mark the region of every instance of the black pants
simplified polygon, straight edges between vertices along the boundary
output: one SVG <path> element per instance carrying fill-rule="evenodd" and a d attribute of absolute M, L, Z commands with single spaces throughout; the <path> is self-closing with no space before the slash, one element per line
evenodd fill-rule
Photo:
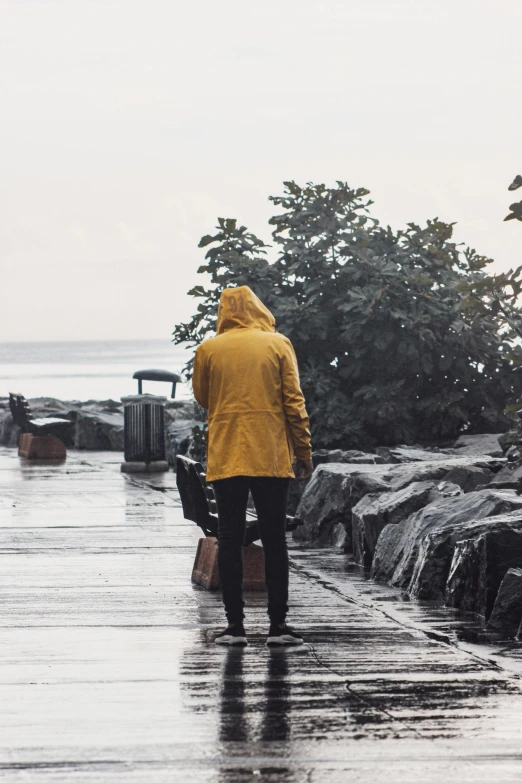
<path fill-rule="evenodd" d="M 249 489 L 251 491 L 258 518 L 259 529 L 265 557 L 265 577 L 268 595 L 268 612 L 271 622 L 283 623 L 288 610 L 288 557 L 285 532 L 287 499 L 289 480 L 284 478 L 238 476 L 212 482 L 217 502 L 219 525 L 218 569 L 227 619 L 230 624 L 242 622 L 244 616 L 243 585 L 243 547 Z"/>

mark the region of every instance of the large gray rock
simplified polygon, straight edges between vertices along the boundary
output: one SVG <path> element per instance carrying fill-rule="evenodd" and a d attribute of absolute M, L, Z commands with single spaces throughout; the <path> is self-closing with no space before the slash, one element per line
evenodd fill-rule
<path fill-rule="evenodd" d="M 459 466 L 452 469 L 446 476 L 446 481 L 456 484 L 466 493 L 488 484 L 496 477 L 494 472 L 487 468 L 475 465 L 469 465 L 465 466 Z"/>
<path fill-rule="evenodd" d="M 349 515 L 352 507 L 368 492 L 384 492 L 390 489 L 389 485 L 382 477 L 387 468 L 383 466 L 367 465 L 363 467 L 355 465 L 333 464 L 319 465 L 314 472 L 304 492 L 296 513 L 305 523 L 293 533 L 295 538 L 327 544 L 333 527 L 340 522 L 344 524 L 350 538 Z"/>
<path fill-rule="evenodd" d="M 75 420 L 75 437 L 74 444 L 76 448 L 90 450 L 103 450 L 124 451 L 124 419 L 121 407 L 107 406 L 101 410 L 94 405 L 88 405 L 85 409 L 76 411 Z"/>
<path fill-rule="evenodd" d="M 490 482 L 488 482 L 492 487 L 518 489 L 520 480 L 522 477 L 522 466 L 515 467 L 511 462 L 502 467 L 500 471 L 496 474 Z"/>
<path fill-rule="evenodd" d="M 418 597 L 442 598 L 453 554 L 455 541 L 466 537 L 465 530 L 472 522 L 522 508 L 522 498 L 509 490 L 491 490 L 487 489 L 455 497 L 438 499 L 415 513 L 402 523 L 385 527 L 378 540 L 374 555 L 371 574 L 373 578 L 406 589 L 411 588 L 412 594 Z"/>
<path fill-rule="evenodd" d="M 165 408 L 165 422 L 167 426 L 170 422 L 191 419 L 195 419 L 199 420 L 202 418 L 198 415 L 201 410 L 194 400 L 191 399 L 187 400 L 168 399 Z"/>
<path fill-rule="evenodd" d="M 364 496 L 352 509 L 352 545 L 355 562 L 367 568 L 371 567 L 374 551 L 380 534 L 387 524 L 398 524 L 415 512 L 428 504 L 441 497 L 452 497 L 462 494 L 461 488 L 455 484 L 450 484 L 446 482 L 421 481 L 412 483 L 397 491 L 382 492 L 378 494 L 370 493 Z"/>
<path fill-rule="evenodd" d="M 510 490 L 492 490 L 493 493 L 502 494 L 508 497 L 498 503 L 498 510 L 493 514 L 487 514 L 472 521 L 468 520 L 463 520 L 454 525 L 450 524 L 437 527 L 426 536 L 421 543 L 410 586 L 410 592 L 413 597 L 427 599 L 442 599 L 445 594 L 446 586 L 456 546 L 458 542 L 468 539 L 476 539 L 483 533 L 503 522 L 503 516 L 513 510 L 519 515 L 522 510 L 522 499 Z M 482 494 L 486 503 L 495 502 L 494 497 L 487 499 L 488 489 L 476 494 Z M 516 517 L 514 527 L 519 526 L 519 521 Z M 490 517 L 484 522 L 484 516 Z M 502 575 L 507 571 L 507 566 Z"/>
<path fill-rule="evenodd" d="M 517 635 L 522 621 L 522 568 L 509 568 L 501 583 L 487 625 L 487 629 L 501 634 L 506 637 L 513 637 Z"/>
<path fill-rule="evenodd" d="M 204 423 L 198 420 L 192 418 L 190 419 L 179 419 L 172 422 L 166 427 L 166 441 L 167 459 L 170 465 L 175 466 L 176 454 L 186 455 L 193 458 L 202 456 L 194 454 L 193 449 L 195 428 L 203 429 Z"/>
<path fill-rule="evenodd" d="M 10 438 L 10 431 L 12 428 L 13 423 L 11 414 L 10 414 L 8 398 L 0 398 L 0 443 L 3 445 L 14 445 L 9 442 Z M 9 419 L 9 424 L 6 423 Z"/>
<path fill-rule="evenodd" d="M 466 533 L 467 538 L 455 541 L 454 551 L 446 587 L 446 603 L 450 606 L 482 615 L 487 619 L 490 615 L 502 581 L 510 567 L 522 566 L 522 510 L 513 513 L 489 519 L 470 525 Z M 497 617 L 501 611 L 499 605 Z"/>
<path fill-rule="evenodd" d="M 321 464 L 332 463 L 372 464 L 383 464 L 387 461 L 381 456 L 356 450 L 352 450 L 344 451 L 340 449 L 333 450 L 321 449 L 312 453 L 312 459 L 315 467 Z"/>
<path fill-rule="evenodd" d="M 460 480 L 455 471 L 456 467 L 461 469 L 462 484 L 468 481 L 470 476 L 475 474 L 475 468 L 484 469 L 486 477 L 489 475 L 488 471 L 497 471 L 506 461 L 484 456 L 474 457 L 447 457 L 443 460 L 436 459 L 432 462 L 415 463 L 390 466 L 389 481 L 391 488 L 396 490 L 406 486 L 413 481 L 436 480 L 448 480 L 448 476 L 452 475 L 455 479 L 451 483 L 460 484 Z M 467 474 L 468 479 L 464 479 Z M 469 471 L 466 475 L 465 471 Z"/>
<path fill-rule="evenodd" d="M 520 441 L 520 437 L 517 430 L 511 430 L 499 436 L 498 439 L 499 444 L 504 453 L 508 451 L 513 445 L 521 445 Z"/>
<path fill-rule="evenodd" d="M 479 454 L 484 454 L 496 457 L 503 457 L 503 448 L 498 440 L 503 437 L 506 433 L 499 433 L 497 434 L 491 434 L 461 435 L 454 444 L 454 448 L 460 453 L 468 455 Z"/>
<path fill-rule="evenodd" d="M 403 445 L 404 446 L 386 447 L 376 447 L 376 453 L 383 458 L 385 462 L 395 464 L 414 462 L 432 461 L 435 459 L 443 459 L 449 456 L 454 456 L 453 449 L 446 449 L 442 450 L 436 447 L 409 446 Z"/>
<path fill-rule="evenodd" d="M 319 465 L 306 488 L 296 513 L 304 520 L 304 525 L 294 532 L 294 537 L 318 543 L 329 543 L 329 533 L 333 524 L 339 521 L 343 521 L 350 537 L 351 531 L 351 510 L 366 494 L 400 490 L 413 482 L 424 481 L 442 481 L 454 467 L 478 466 L 486 468 L 495 468 L 504 463 L 485 455 L 479 455 L 471 457 L 453 457 L 437 454 L 431 462 L 425 461 L 400 464 L 370 465 L 339 464 L 335 463 Z"/>
<path fill-rule="evenodd" d="M 14 447 L 18 446 L 21 429 L 19 426 L 15 425 L 11 413 L 7 412 L 2 416 L 2 420 L 0 426 L 0 444 L 5 446 Z"/>

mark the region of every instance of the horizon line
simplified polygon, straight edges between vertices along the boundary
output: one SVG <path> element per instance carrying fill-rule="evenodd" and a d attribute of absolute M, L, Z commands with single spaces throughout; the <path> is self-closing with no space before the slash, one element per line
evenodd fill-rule
<path fill-rule="evenodd" d="M 36 339 L 14 340 L 0 340 L 0 345 L 12 345 L 32 343 L 38 343 L 45 344 L 54 343 L 105 342 L 144 342 L 168 339 L 162 336 L 163 337 L 148 337 L 126 338 L 88 338 L 66 339 Z M 173 341 L 169 339 L 172 344 L 176 345 Z"/>

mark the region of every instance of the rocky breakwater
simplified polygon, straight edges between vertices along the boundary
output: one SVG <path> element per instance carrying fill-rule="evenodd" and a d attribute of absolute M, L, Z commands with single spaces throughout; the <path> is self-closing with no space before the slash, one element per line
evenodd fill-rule
<path fill-rule="evenodd" d="M 320 545 L 341 545 L 346 552 L 352 552 L 356 562 L 370 569 L 371 577 L 407 591 L 414 598 L 440 601 L 449 606 L 476 613 L 488 620 L 488 631 L 510 636 L 518 633 L 522 622 L 522 497 L 515 492 L 516 482 L 503 455 L 511 446 L 500 436 L 462 436 L 451 448 L 438 450 L 404 447 L 376 449 L 377 455 L 385 460 L 385 464 L 331 463 L 326 460 L 317 468 L 303 495 L 298 511 L 305 523 L 295 536 Z"/>
<path fill-rule="evenodd" d="M 425 482 L 446 483 L 440 487 L 417 487 L 400 498 L 390 498 L 391 504 L 404 502 L 407 508 L 397 514 L 396 522 L 413 507 L 428 503 L 437 493 L 457 491 L 448 484 L 454 484 L 465 492 L 479 485 L 488 483 L 505 462 L 500 457 L 483 454 L 460 454 L 459 449 L 437 450 L 428 451 L 415 448 L 402 447 L 394 450 L 386 450 L 385 463 L 340 462 L 319 464 L 303 494 L 297 513 L 304 520 L 304 525 L 295 533 L 296 537 L 321 545 L 328 545 L 336 541 L 341 542 L 349 552 L 352 547 L 352 513 L 355 506 L 366 496 L 371 495 L 373 500 L 383 493 L 399 492 L 414 484 Z M 377 529 L 386 517 L 385 513 L 375 523 Z M 383 457 L 384 448 L 378 456 Z"/>
<path fill-rule="evenodd" d="M 71 410 L 70 415 L 74 423 L 74 446 L 79 449 L 86 450 L 98 450 L 123 451 L 124 446 L 123 425 L 123 412 L 121 404 L 115 401 L 109 400 L 103 403 L 91 402 Z"/>
<path fill-rule="evenodd" d="M 171 466 L 175 466 L 175 459 L 177 454 L 185 455 L 197 461 L 205 462 L 205 444 L 203 432 L 205 425 L 205 411 L 193 400 L 174 402 L 167 403 L 166 418 L 166 428 L 165 432 L 167 459 Z"/>
<path fill-rule="evenodd" d="M 444 481 L 415 481 L 400 490 L 366 494 L 352 509 L 351 517 L 352 547 L 356 563 L 371 568 L 375 550 L 380 535 L 386 526 L 398 524 L 415 512 L 442 497 L 453 497 L 463 494 L 462 488 L 456 483 Z"/>
<path fill-rule="evenodd" d="M 488 620 L 494 611 L 501 584 L 510 569 L 522 566 L 522 498 L 512 489 L 493 489 L 481 489 L 455 498 L 440 498 L 398 524 L 385 527 L 380 536 L 376 547 L 371 570 L 372 578 L 406 590 L 413 598 L 443 601 L 448 606 L 476 613 Z M 499 631 L 501 611 L 496 612 L 496 626 Z M 509 603 L 504 594 L 502 603 Z M 522 620 L 521 610 L 517 628 Z"/>
<path fill-rule="evenodd" d="M 394 586 L 409 590 L 414 597 L 430 599 L 443 599 L 456 543 L 472 535 L 478 524 L 481 530 L 493 524 L 490 518 L 495 518 L 515 510 L 522 512 L 522 499 L 511 490 L 485 489 L 456 497 L 438 499 L 408 517 L 398 524 L 385 527 L 378 539 L 371 570 L 371 576 L 378 581 L 384 581 Z"/>
<path fill-rule="evenodd" d="M 121 402 L 112 400 L 100 401 L 63 401 L 53 398 L 35 398 L 28 400 L 34 418 L 59 417 L 69 419 L 72 425 L 63 437 L 66 446 L 87 450 L 101 450 L 124 451 L 124 424 L 123 407 Z M 176 453 L 185 453 L 191 448 L 193 427 L 203 425 L 195 419 L 195 403 L 190 400 L 168 400 L 165 413 L 166 444 L 169 461 L 173 464 Z M 21 429 L 14 424 L 9 408 L 8 399 L 0 398 L 0 445 L 17 447 Z"/>
<path fill-rule="evenodd" d="M 520 637 L 522 633 L 522 568 L 509 568 L 501 583 L 487 626 L 488 631 L 510 637 Z"/>
<path fill-rule="evenodd" d="M 53 398 L 33 398 L 28 400 L 30 408 L 34 418 L 60 417 L 70 420 L 72 427 L 60 434 L 66 446 L 81 449 L 123 451 L 123 411 L 121 403 L 113 400 L 97 401 L 63 401 Z M 8 405 L 8 400 L 2 399 L 0 403 L 0 444 L 14 447 L 18 445 L 20 428 L 14 424 Z"/>

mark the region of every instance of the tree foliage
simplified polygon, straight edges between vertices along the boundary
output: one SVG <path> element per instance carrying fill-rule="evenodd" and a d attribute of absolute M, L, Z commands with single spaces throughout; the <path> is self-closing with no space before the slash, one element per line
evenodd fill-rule
<path fill-rule="evenodd" d="M 510 432 L 509 441 L 513 444 L 513 448 L 508 453 L 508 457 L 512 462 L 513 468 L 522 466 L 522 399 L 518 399 L 507 406 L 506 413 L 516 416 L 514 429 Z M 510 205 L 510 211 L 503 221 L 509 221 L 515 219 L 522 222 L 522 202 L 518 202 Z M 522 176 L 517 174 L 508 188 L 509 191 L 514 191 L 522 187 Z M 522 370 L 522 358 L 518 355 L 513 357 L 514 364 L 519 365 L 517 369 Z M 522 495 L 522 476 L 518 481 L 518 485 L 517 494 Z"/>
<path fill-rule="evenodd" d="M 208 247 L 205 264 L 198 270 L 209 275 L 209 287 L 197 286 L 189 293 L 201 301 L 191 322 L 175 326 L 174 341 L 197 344 L 214 329 L 220 292 L 224 286 L 249 285 L 275 314 L 278 329 L 292 340 L 299 360 L 303 388 L 311 418 L 315 447 L 351 447 L 393 443 L 436 442 L 452 438 L 462 431 L 483 432 L 505 428 L 507 420 L 503 411 L 510 398 L 521 393 L 522 379 L 512 367 L 522 356 L 517 340 L 522 318 L 516 301 L 521 289 L 520 268 L 500 275 L 487 274 L 491 260 L 468 248 L 460 248 L 452 239 L 453 226 L 434 219 L 422 227 L 412 223 L 399 232 L 383 226 L 370 215 L 369 191 L 339 182 L 334 188 L 309 183 L 303 187 L 286 181 L 282 196 L 269 197 L 278 211 L 270 221 L 277 258 L 268 264 L 265 243 L 232 220 L 219 219 L 218 234 L 203 237 L 199 247 Z"/>

